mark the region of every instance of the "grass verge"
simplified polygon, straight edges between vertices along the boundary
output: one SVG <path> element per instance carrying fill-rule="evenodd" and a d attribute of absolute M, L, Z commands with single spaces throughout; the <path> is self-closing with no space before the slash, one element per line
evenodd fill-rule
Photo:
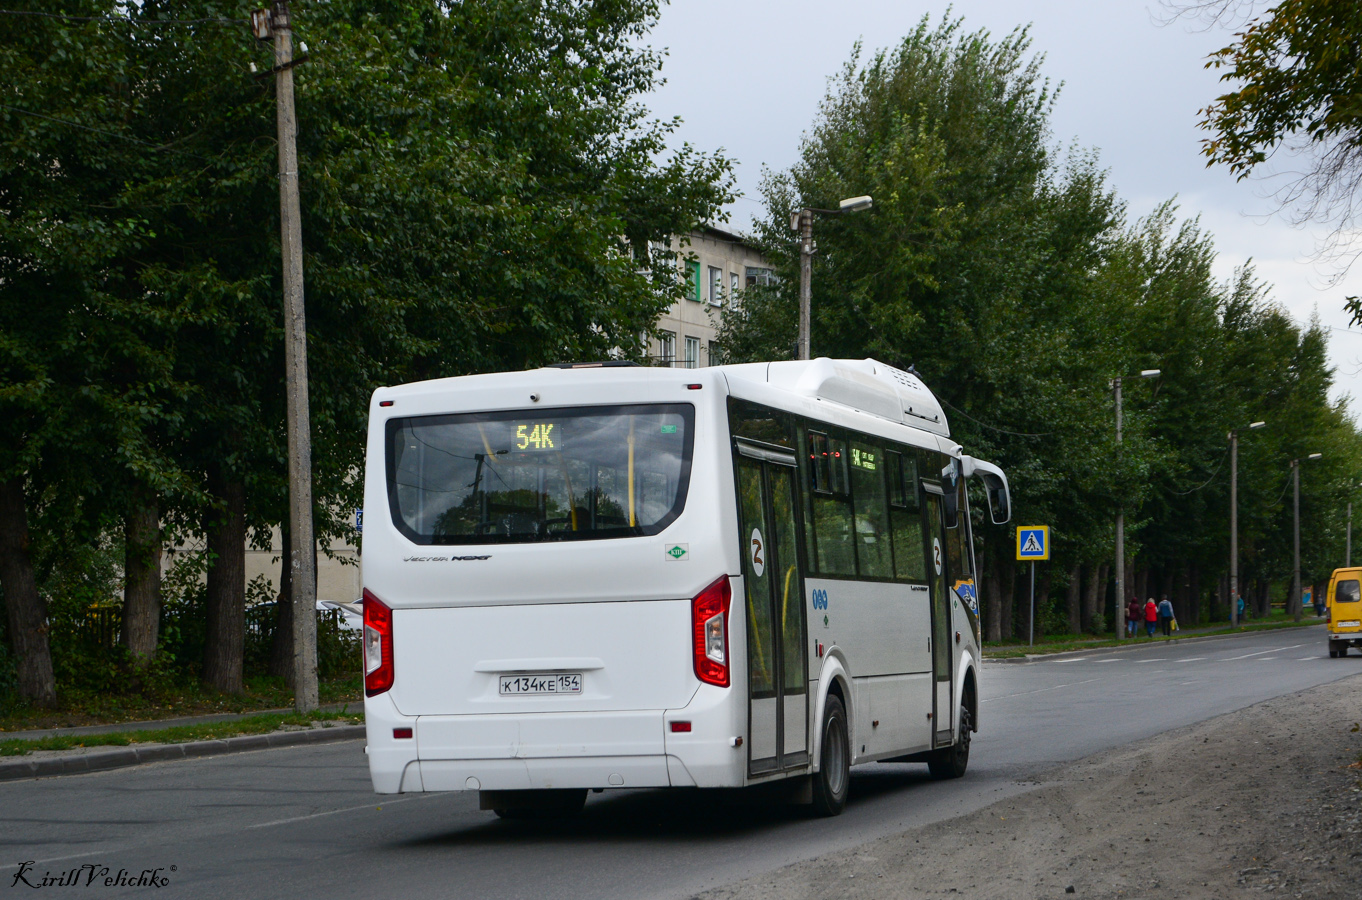
<path fill-rule="evenodd" d="M 1024 643 L 1012 642 L 997 644 L 985 644 L 983 651 L 984 657 L 990 659 L 1019 658 L 1080 650 L 1097 649 L 1138 644 L 1150 644 L 1193 637 L 1199 637 L 1298 627 L 1306 627 L 1318 624 L 1320 620 L 1311 618 L 1297 623 L 1291 619 L 1257 621 L 1246 624 L 1235 630 L 1227 625 L 1222 627 L 1181 630 L 1172 637 L 1165 637 L 1160 634 L 1151 638 L 1142 636 L 1132 639 L 1117 640 L 1113 638 L 1096 639 L 1082 636 L 1070 635 L 1029 646 Z"/>
<path fill-rule="evenodd" d="M 178 726 L 161 729 L 128 731 L 81 735 L 56 735 L 33 739 L 17 739 L 0 740 L 0 756 L 22 756 L 38 750 L 64 750 L 76 748 L 102 746 L 125 746 L 135 743 L 178 743 L 274 732 L 285 726 L 311 727 L 315 721 L 340 725 L 363 724 L 363 714 L 342 710 L 301 715 L 296 713 L 256 715 L 233 721 Z"/>
<path fill-rule="evenodd" d="M 28 707 L 12 709 L 0 717 L 0 737 L 7 732 L 121 723 L 226 713 L 238 714 L 286 709 L 294 705 L 293 693 L 279 677 L 247 677 L 243 693 L 222 694 L 194 681 L 149 693 L 104 691 L 98 694 L 59 692 L 60 708 L 47 710 Z M 319 682 L 319 700 L 324 705 L 353 701 L 356 709 L 362 705 L 362 677 L 358 674 L 324 679 Z"/>

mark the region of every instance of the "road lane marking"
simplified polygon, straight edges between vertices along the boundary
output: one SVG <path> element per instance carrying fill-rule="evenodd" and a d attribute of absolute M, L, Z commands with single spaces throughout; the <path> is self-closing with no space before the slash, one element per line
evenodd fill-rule
<path fill-rule="evenodd" d="M 1144 663 L 1158 661 L 1165 661 L 1169 658 L 1151 658 L 1149 659 L 1136 660 L 1137 663 Z"/>
<path fill-rule="evenodd" d="M 1100 663 L 1111 663 L 1123 661 L 1115 658 L 1110 658 L 1108 659 L 1095 660 Z"/>
<path fill-rule="evenodd" d="M 375 802 L 357 806 L 293 817 L 245 826 L 246 830 L 269 827 L 302 821 L 349 812 L 390 805 L 417 800 L 429 799 L 439 795 L 436 793 L 428 793 L 394 800 L 381 799 Z"/>
<path fill-rule="evenodd" d="M 1074 658 L 1055 661 L 1059 664 L 1063 664 L 1070 663 L 1087 661 L 1087 658 L 1083 657 L 1078 658 Z"/>
<path fill-rule="evenodd" d="M 1006 699 L 1056 690 L 1068 687 L 1077 686 L 1101 680 L 1101 679 L 1094 678 L 1078 682 L 1058 685 L 1041 689 L 1016 693 L 997 697 L 986 698 L 981 702 L 989 702 L 1000 699 Z"/>
<path fill-rule="evenodd" d="M 1235 657 L 1218 659 L 1218 661 L 1234 661 L 1286 650 L 1295 649 L 1305 645 L 1299 644 L 1286 647 L 1272 648 L 1270 649 Z"/>
<path fill-rule="evenodd" d="M 1193 658 L 1187 658 L 1174 661 L 1176 662 L 1183 663 L 1195 661 L 1203 661 L 1209 658 L 1204 657 L 1195 657 Z"/>

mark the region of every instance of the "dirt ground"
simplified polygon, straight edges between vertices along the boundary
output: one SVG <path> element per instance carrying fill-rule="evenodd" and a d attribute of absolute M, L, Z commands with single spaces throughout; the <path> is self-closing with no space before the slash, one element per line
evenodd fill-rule
<path fill-rule="evenodd" d="M 1049 773 L 1038 789 L 952 821 L 905 832 L 699 895 L 706 900 L 791 900 L 836 897 L 848 900 L 892 900 L 950 896 L 988 900 L 1077 897 L 1102 898 L 1236 898 L 1263 894 L 1319 900 L 1360 900 L 1362 893 L 1362 681 L 1360 676 L 1267 702 L 1074 763 Z"/>

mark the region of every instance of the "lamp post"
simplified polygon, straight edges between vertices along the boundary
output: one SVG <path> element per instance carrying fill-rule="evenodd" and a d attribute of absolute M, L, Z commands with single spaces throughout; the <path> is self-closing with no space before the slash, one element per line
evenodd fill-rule
<path fill-rule="evenodd" d="M 1299 464 L 1301 458 L 1291 460 L 1290 464 L 1293 480 L 1293 558 L 1294 562 L 1292 592 L 1289 605 L 1295 621 L 1300 621 L 1303 616 L 1300 571 L 1299 487 Z M 1322 453 L 1313 453 L 1305 457 L 1306 460 L 1316 460 L 1322 457 Z"/>
<path fill-rule="evenodd" d="M 1125 632 L 1125 607 L 1126 601 L 1124 583 L 1124 514 L 1123 505 L 1118 505 L 1115 526 L 1115 538 L 1116 570 L 1115 574 L 1116 602 L 1115 633 L 1118 640 L 1123 639 Z M 1122 441 L 1122 419 L 1123 415 L 1122 398 L 1123 377 L 1117 376 L 1111 382 L 1114 393 L 1115 417 L 1115 433 L 1118 452 Z M 1156 369 L 1141 370 L 1137 377 L 1142 378 L 1150 378 L 1158 376 L 1162 370 Z"/>
<path fill-rule="evenodd" d="M 870 195 L 840 200 L 838 209 L 803 208 L 791 215 L 791 227 L 800 233 L 800 296 L 797 359 L 804 360 L 810 359 L 810 332 L 811 276 L 812 257 L 815 251 L 812 235 L 812 222 L 814 213 L 838 215 L 869 208 L 874 204 Z"/>
<path fill-rule="evenodd" d="M 1238 606 L 1238 545 L 1237 522 L 1237 457 L 1238 429 L 1229 432 L 1231 461 L 1230 512 L 1230 553 L 1229 602 L 1231 610 L 1231 624 L 1234 629 L 1239 626 Z M 1264 420 L 1248 424 L 1247 428 L 1252 431 L 1266 426 Z"/>

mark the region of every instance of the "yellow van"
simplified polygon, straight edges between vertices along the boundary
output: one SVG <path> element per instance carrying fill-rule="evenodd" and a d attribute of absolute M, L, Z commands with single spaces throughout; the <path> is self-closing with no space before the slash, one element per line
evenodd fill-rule
<path fill-rule="evenodd" d="M 1335 658 L 1345 656 L 1350 645 L 1362 649 L 1362 567 L 1336 569 L 1333 573 L 1328 588 L 1326 614 L 1326 628 L 1328 635 L 1329 656 Z"/>

